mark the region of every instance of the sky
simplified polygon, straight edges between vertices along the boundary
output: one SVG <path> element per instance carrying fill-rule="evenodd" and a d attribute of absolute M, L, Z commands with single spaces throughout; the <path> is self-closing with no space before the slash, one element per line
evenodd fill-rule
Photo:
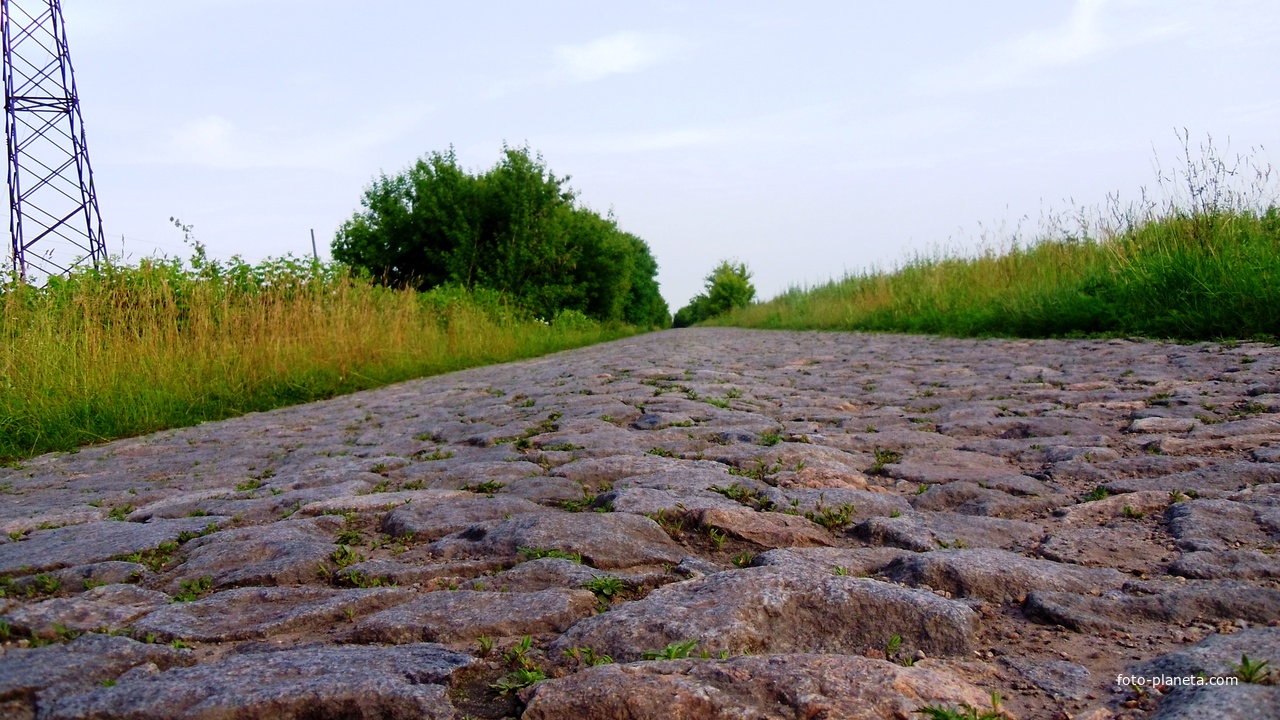
<path fill-rule="evenodd" d="M 1175 165 L 1182 152 L 1175 130 L 1266 162 L 1280 146 L 1280 5 L 1272 0 L 1110 0 L 982 2 L 753 2 L 749 0 L 645 3 L 379 0 L 64 0 L 63 7 L 110 253 L 136 259 L 156 253 L 188 254 L 170 217 L 180 218 L 216 258 L 307 254 L 314 228 L 323 258 L 338 226 L 358 210 L 362 190 L 381 173 L 397 173 L 426 153 L 454 148 L 463 166 L 480 171 L 497 162 L 503 143 L 532 147 L 596 211 L 613 211 L 622 228 L 647 240 L 658 262 L 661 288 L 673 311 L 702 289 L 703 278 L 721 258 L 747 262 L 762 297 L 943 248 L 960 253 L 1036 224 L 1043 213 L 1101 204 L 1112 192 L 1129 199 L 1156 185 L 1155 164 Z"/>

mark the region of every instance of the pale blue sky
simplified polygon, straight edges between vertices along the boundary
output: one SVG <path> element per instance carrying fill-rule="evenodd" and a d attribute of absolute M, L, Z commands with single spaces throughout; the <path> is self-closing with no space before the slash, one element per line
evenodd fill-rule
<path fill-rule="evenodd" d="M 182 250 L 181 234 L 166 221 L 180 216 L 216 256 L 260 257 L 310 250 L 308 230 L 315 227 L 324 254 L 337 226 L 357 208 L 361 191 L 379 171 L 397 172 L 428 151 L 455 146 L 464 165 L 479 169 L 495 163 L 502 143 L 529 144 L 597 210 L 613 209 L 622 227 L 647 239 L 657 257 L 664 294 L 675 311 L 700 289 L 701 279 L 720 257 L 748 262 L 763 296 L 940 245 L 969 248 L 981 229 L 1053 207 L 1099 203 L 1112 191 L 1131 198 L 1154 181 L 1153 154 L 1172 162 L 1178 151 L 1175 126 L 1239 150 L 1280 147 L 1280 4 L 1270 0 L 1082 0 L 1078 2 L 646 2 L 427 2 L 403 0 L 64 0 L 65 12 L 110 250 L 138 256 Z"/>

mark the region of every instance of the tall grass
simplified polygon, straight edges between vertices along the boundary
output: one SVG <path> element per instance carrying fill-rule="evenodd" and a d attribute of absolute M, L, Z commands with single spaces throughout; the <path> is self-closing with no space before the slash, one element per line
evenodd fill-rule
<path fill-rule="evenodd" d="M 519 359 L 624 336 L 635 330 L 621 326 L 605 327 L 573 312 L 547 322 L 526 316 L 496 296 L 440 289 L 427 293 L 389 289 L 349 275 L 343 268 L 283 258 L 258 264 L 209 262 L 200 252 L 189 266 L 178 260 L 147 261 L 132 267 L 112 266 L 50 281 L 43 289 L 12 283 L 0 288 L 0 459 L 13 460 L 45 452 L 324 398 L 411 378 L 489 363 Z"/>
<path fill-rule="evenodd" d="M 1160 178 L 1166 197 L 1160 204 L 1146 200 L 1122 210 L 1113 198 L 1109 211 L 1085 216 L 1069 231 L 1061 221 L 1050 222 L 1034 240 L 970 256 L 938 254 L 915 257 L 890 272 L 869 271 L 813 288 L 793 288 L 777 298 L 714 318 L 709 324 L 772 328 L 917 332 L 964 336 L 1049 337 L 1099 335 L 1140 335 L 1185 340 L 1236 338 L 1274 338 L 1280 335 L 1280 215 L 1270 169 L 1241 156 L 1229 165 L 1208 142 L 1194 161 L 1188 152 L 1183 171 Z"/>

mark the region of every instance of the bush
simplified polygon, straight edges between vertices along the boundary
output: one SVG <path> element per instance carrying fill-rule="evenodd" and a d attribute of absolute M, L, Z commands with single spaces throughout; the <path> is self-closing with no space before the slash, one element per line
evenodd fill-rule
<path fill-rule="evenodd" d="M 668 326 L 670 316 L 656 284 L 657 265 L 645 241 L 619 229 L 614 219 L 578 205 L 566 177 L 556 177 L 530 149 L 504 147 L 500 163 L 480 174 L 467 173 L 459 166 L 453 151 L 429 154 L 398 175 L 379 177 L 364 193 L 362 209 L 340 228 L 332 246 L 336 260 L 368 272 L 377 283 L 426 290 L 452 284 L 465 291 L 493 290 L 537 316 L 551 319 L 563 310 L 573 310 L 600 321 L 619 321 L 646 328 Z"/>
<path fill-rule="evenodd" d="M 574 331 L 584 331 L 598 329 L 598 324 L 590 318 L 577 310 L 567 309 L 557 314 L 550 324 L 553 328 Z"/>
<path fill-rule="evenodd" d="M 688 305 L 677 312 L 674 321 L 674 327 L 686 327 L 738 308 L 746 308 L 754 299 L 756 291 L 750 280 L 752 276 L 745 263 L 723 260 L 706 278 L 706 293 L 695 296 Z"/>

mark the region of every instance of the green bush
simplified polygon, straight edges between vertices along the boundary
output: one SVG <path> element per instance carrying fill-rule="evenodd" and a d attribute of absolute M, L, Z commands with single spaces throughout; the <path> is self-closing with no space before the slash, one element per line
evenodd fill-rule
<path fill-rule="evenodd" d="M 592 330 L 598 328 L 598 323 L 577 310 L 567 309 L 559 312 L 550 324 L 557 329 L 576 331 Z"/>
<path fill-rule="evenodd" d="M 745 263 L 723 260 L 706 278 L 706 292 L 695 296 L 688 305 L 677 312 L 674 321 L 674 327 L 686 327 L 735 309 L 748 307 L 754 299 L 756 291 L 750 280 L 752 276 Z"/>
<path fill-rule="evenodd" d="M 477 175 L 460 168 L 453 151 L 431 153 L 397 176 L 381 176 L 366 189 L 360 210 L 340 228 L 332 246 L 336 260 L 368 272 L 377 283 L 426 290 L 452 285 L 463 291 L 491 290 L 539 317 L 551 319 L 564 310 L 573 310 L 602 322 L 618 321 L 644 328 L 668 326 L 670 318 L 656 281 L 657 265 L 645 241 L 619 229 L 614 219 L 578 205 L 566 177 L 556 177 L 530 149 L 504 147 L 502 159 L 493 167 Z"/>

